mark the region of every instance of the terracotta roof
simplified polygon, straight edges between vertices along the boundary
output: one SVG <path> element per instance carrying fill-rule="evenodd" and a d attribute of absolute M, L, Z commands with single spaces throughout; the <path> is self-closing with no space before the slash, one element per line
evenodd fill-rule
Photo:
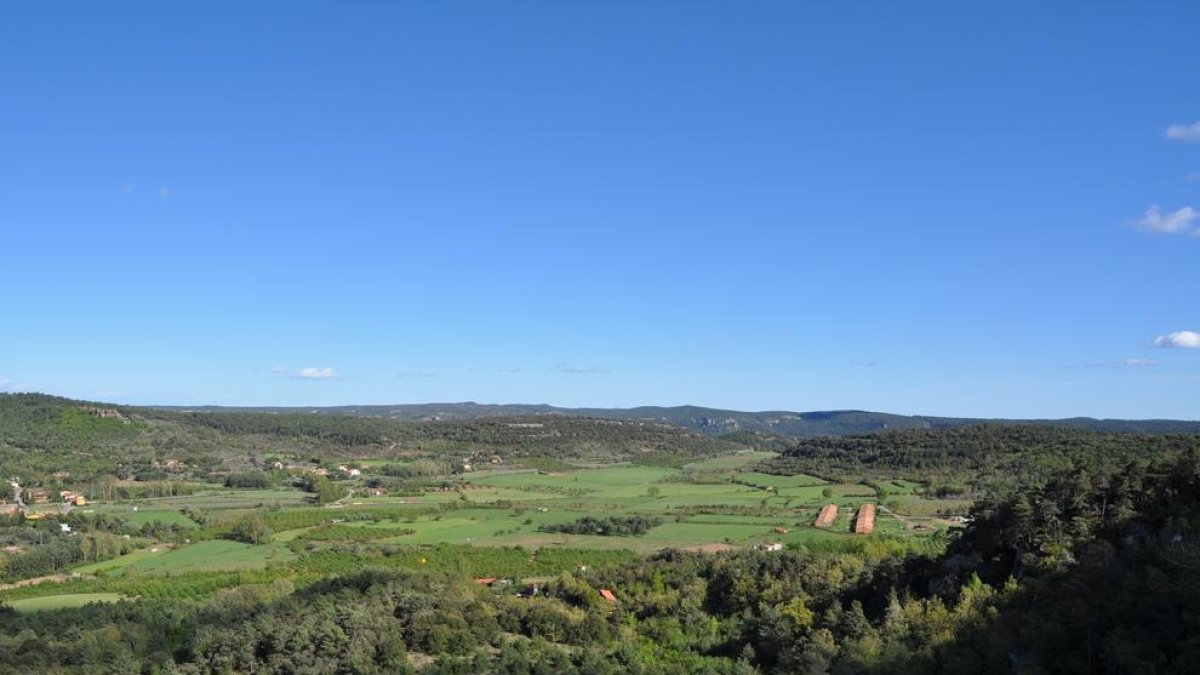
<path fill-rule="evenodd" d="M 617 602 L 617 598 L 610 589 L 600 589 L 599 592 L 602 597 L 611 603 Z"/>
<path fill-rule="evenodd" d="M 828 504 L 823 507 L 814 524 L 818 528 L 826 528 L 831 526 L 836 518 L 838 513 L 838 508 L 836 504 Z"/>
<path fill-rule="evenodd" d="M 871 503 L 865 503 L 860 508 L 854 526 L 854 532 L 861 534 L 872 534 L 875 522 L 875 505 Z"/>

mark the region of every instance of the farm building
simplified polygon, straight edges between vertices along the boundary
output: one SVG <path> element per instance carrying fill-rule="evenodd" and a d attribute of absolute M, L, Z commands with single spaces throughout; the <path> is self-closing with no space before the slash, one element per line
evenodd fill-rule
<path fill-rule="evenodd" d="M 875 505 L 871 503 L 866 503 L 861 506 L 854 524 L 854 532 L 858 534 L 872 534 L 875 522 Z"/>
<path fill-rule="evenodd" d="M 617 599 L 615 595 L 611 590 L 607 589 L 599 589 L 600 595 L 606 600 L 611 603 L 616 603 Z"/>
<path fill-rule="evenodd" d="M 832 525 L 838 514 L 838 508 L 836 504 L 827 504 L 820 512 L 814 524 L 818 528 L 827 528 Z"/>

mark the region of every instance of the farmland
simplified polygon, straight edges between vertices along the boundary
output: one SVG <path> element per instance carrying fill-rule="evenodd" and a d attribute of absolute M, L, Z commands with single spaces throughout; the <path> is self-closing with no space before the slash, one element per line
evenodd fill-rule
<path fill-rule="evenodd" d="M 0 463 L 38 503 L 1 521 L 3 573 L 0 616 L 10 637 L 0 639 L 12 663 L 66 664 L 124 658 L 111 672 L 132 672 L 149 658 L 164 672 L 273 672 L 298 672 L 318 662 L 329 672 L 352 653 L 362 672 L 486 672 L 501 662 L 561 664 L 601 652 L 611 668 L 591 663 L 585 672 L 631 672 L 650 664 L 675 664 L 667 672 L 805 672 L 804 659 L 829 652 L 828 634 L 839 646 L 835 658 L 852 673 L 888 635 L 939 636 L 947 619 L 961 631 L 994 615 L 996 597 L 1021 598 L 1005 583 L 1016 568 L 1029 578 L 1066 569 L 1062 546 L 1084 540 L 1101 523 L 1117 534 L 1134 508 L 1152 523 L 1162 507 L 1128 496 L 1154 494 L 1156 476 L 1193 476 L 1190 463 L 1107 477 L 1074 472 L 1057 479 L 1043 467 L 1107 452 L 1113 463 L 1194 444 L 1185 437 L 1129 438 L 1053 430 L 988 428 L 929 435 L 887 434 L 841 442 L 771 440 L 767 447 L 705 437 L 654 422 L 546 418 L 420 423 L 276 415 L 184 414 L 91 408 L 56 399 L 0 397 L 0 409 L 25 424 L 1 428 Z M 1037 511 L 1002 489 L 1013 481 L 972 481 L 941 449 L 990 465 L 1012 460 L 1038 481 L 1025 489 L 1057 503 L 1062 522 L 1022 521 Z M 1034 559 L 1023 544 L 989 536 L 1024 531 L 1046 544 Z M 64 491 L 87 499 L 69 506 Z M 1068 457 L 1041 451 L 1063 447 Z"/>
<path fill-rule="evenodd" d="M 865 484 L 828 482 L 810 475 L 780 476 L 747 470 L 770 454 L 739 453 L 709 458 L 677 468 L 620 463 L 562 468 L 554 471 L 506 467 L 440 477 L 438 489 L 373 494 L 356 481 L 340 481 L 347 493 L 340 500 L 324 505 L 310 504 L 310 496 L 297 489 L 228 490 L 216 485 L 202 485 L 186 496 L 96 502 L 75 510 L 76 517 L 103 515 L 156 534 L 125 554 L 71 567 L 81 580 L 40 590 L 24 588 L 17 595 L 63 594 L 66 587 L 99 583 L 93 580 L 188 575 L 203 573 L 299 569 L 323 555 L 351 549 L 363 554 L 448 545 L 526 550 L 627 551 L 642 555 L 669 548 L 700 550 L 750 548 L 771 543 L 822 548 L 857 547 L 864 539 L 851 533 L 852 515 L 861 503 L 877 501 L 877 489 Z M 949 524 L 934 514 L 945 506 L 938 500 L 923 498 L 910 492 L 889 502 L 904 516 L 882 511 L 875 536 L 912 539 L 932 536 Z M 611 516 L 653 518 L 653 526 L 636 536 L 549 531 L 582 518 Z M 272 532 L 267 541 L 253 544 L 226 538 L 231 522 L 258 513 Z M 812 526 L 817 511 L 826 504 L 836 505 L 839 514 L 830 528 Z"/>

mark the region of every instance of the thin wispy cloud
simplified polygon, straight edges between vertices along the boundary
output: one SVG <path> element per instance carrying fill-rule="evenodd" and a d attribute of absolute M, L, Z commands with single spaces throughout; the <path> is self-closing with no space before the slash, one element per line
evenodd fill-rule
<path fill-rule="evenodd" d="M 1200 141 L 1200 120 L 1189 124 L 1181 123 L 1175 123 L 1168 126 L 1164 132 L 1164 136 L 1170 140 L 1188 142 Z"/>
<path fill-rule="evenodd" d="M 1138 219 L 1133 224 L 1137 229 L 1147 232 L 1158 234 L 1195 234 L 1197 230 L 1195 224 L 1200 218 L 1200 212 L 1187 205 L 1174 211 L 1164 212 L 1159 205 L 1153 205 Z"/>
<path fill-rule="evenodd" d="M 1151 346 L 1155 348 L 1174 349 L 1200 349 L 1200 333 L 1188 330 L 1182 330 L 1158 336 L 1153 340 Z"/>
<path fill-rule="evenodd" d="M 522 368 L 499 368 L 497 372 L 508 374 L 513 374 L 522 372 Z"/>
<path fill-rule="evenodd" d="M 607 369 L 592 367 L 585 367 L 564 363 L 559 363 L 550 370 L 555 372 L 569 374 L 598 374 L 611 372 Z"/>
<path fill-rule="evenodd" d="M 435 372 L 425 371 L 402 371 L 395 376 L 399 378 L 426 378 L 435 377 L 439 374 Z"/>
<path fill-rule="evenodd" d="M 1200 171 L 1192 171 L 1185 174 L 1182 179 L 1185 182 L 1200 182 Z"/>
<path fill-rule="evenodd" d="M 308 367 L 295 370 L 282 366 L 274 366 L 268 372 L 275 376 L 295 379 L 312 380 L 321 380 L 338 379 L 342 375 L 330 367 Z"/>
<path fill-rule="evenodd" d="M 1077 366 L 1070 366 L 1067 368 L 1100 369 L 1133 369 L 1154 367 L 1160 364 L 1157 360 L 1147 358 L 1131 357 L 1123 359 L 1111 361 L 1089 362 L 1085 362 Z"/>
<path fill-rule="evenodd" d="M 878 364 L 878 359 L 853 359 L 850 361 L 850 365 L 860 367 L 876 367 Z"/>
<path fill-rule="evenodd" d="M 0 390 L 10 390 L 16 387 L 16 382 L 10 379 L 0 378 Z"/>
<path fill-rule="evenodd" d="M 172 190 L 166 187 L 160 187 L 156 192 L 157 197 L 162 200 L 167 200 L 173 196 Z"/>
<path fill-rule="evenodd" d="M 120 187 L 121 194 L 128 195 L 134 192 L 137 186 L 133 184 L 126 184 Z"/>

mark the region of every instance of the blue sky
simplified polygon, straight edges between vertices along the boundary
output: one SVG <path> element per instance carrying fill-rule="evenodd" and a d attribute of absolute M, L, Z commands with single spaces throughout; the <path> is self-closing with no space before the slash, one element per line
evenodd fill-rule
<path fill-rule="evenodd" d="M 26 3 L 0 9 L 0 308 L 0 387 L 132 403 L 309 405 L 469 400 L 599 406 L 696 404 L 745 409 L 865 409 L 945 415 L 1020 416 L 1200 417 L 1200 315 L 1195 282 L 1200 241 L 1200 88 L 1196 88 L 1198 3 L 678 3 L 560 2 L 482 3 L 124 3 L 120 4 Z"/>

